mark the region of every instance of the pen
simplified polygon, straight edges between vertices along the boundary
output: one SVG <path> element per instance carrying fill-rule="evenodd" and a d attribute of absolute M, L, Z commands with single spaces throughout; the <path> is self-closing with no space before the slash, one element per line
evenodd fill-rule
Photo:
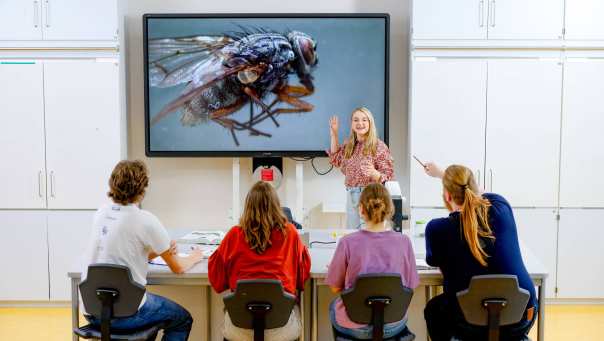
<path fill-rule="evenodd" d="M 415 160 L 424 168 L 426 168 L 426 165 L 419 160 L 415 155 L 412 155 Z"/>

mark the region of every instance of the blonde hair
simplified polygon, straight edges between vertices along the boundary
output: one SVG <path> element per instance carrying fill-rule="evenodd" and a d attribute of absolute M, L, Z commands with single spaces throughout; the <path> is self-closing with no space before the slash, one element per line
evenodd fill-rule
<path fill-rule="evenodd" d="M 445 170 L 443 178 L 443 185 L 445 190 L 451 195 L 452 201 L 461 207 L 461 225 L 464 237 L 474 258 L 483 266 L 487 266 L 486 258 L 489 256 L 480 244 L 479 238 L 495 239 L 488 222 L 488 210 L 491 205 L 489 201 L 481 196 L 472 172 L 467 167 L 460 165 L 451 165 Z M 445 201 L 446 206 L 451 209 L 449 203 Z"/>
<path fill-rule="evenodd" d="M 239 223 L 244 233 L 245 239 L 251 249 L 261 255 L 271 244 L 270 237 L 273 229 L 279 230 L 286 236 L 285 224 L 287 220 L 281 208 L 278 196 L 276 192 L 271 185 L 265 182 L 259 181 L 251 188 L 246 197 L 243 213 Z"/>
<path fill-rule="evenodd" d="M 380 223 L 387 219 L 391 219 L 394 212 L 394 206 L 390 195 L 387 190 L 382 184 L 372 183 L 364 188 L 359 199 L 359 205 L 361 206 L 366 219 L 375 224 Z"/>
<path fill-rule="evenodd" d="M 370 110 L 365 107 L 360 107 L 353 110 L 351 114 L 351 124 L 350 135 L 348 140 L 345 146 L 344 153 L 344 157 L 347 159 L 351 158 L 355 147 L 358 142 L 359 142 L 355 133 L 352 126 L 352 120 L 355 113 L 360 112 L 366 115 L 369 121 L 369 127 L 366 138 L 364 143 L 363 152 L 364 156 L 370 155 L 375 156 L 377 151 L 378 140 L 374 117 Z"/>
<path fill-rule="evenodd" d="M 110 190 L 107 194 L 114 202 L 124 205 L 136 202 L 144 196 L 147 185 L 148 186 L 149 180 L 147 168 L 143 161 L 137 160 L 134 161 L 122 160 L 114 167 L 109 180 L 109 186 Z"/>

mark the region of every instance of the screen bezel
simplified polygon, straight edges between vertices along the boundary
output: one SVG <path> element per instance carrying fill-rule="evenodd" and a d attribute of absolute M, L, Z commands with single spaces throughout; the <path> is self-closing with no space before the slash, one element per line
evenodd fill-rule
<path fill-rule="evenodd" d="M 145 141 L 145 155 L 149 157 L 273 157 L 323 157 L 328 156 L 324 150 L 299 151 L 301 150 L 287 151 L 280 150 L 274 151 L 155 151 L 150 151 L 150 130 L 149 121 L 150 117 L 149 98 L 148 69 L 148 19 L 168 18 L 184 18 L 188 19 L 207 18 L 217 19 L 226 18 L 244 19 L 249 18 L 322 18 L 326 19 L 333 18 L 377 18 L 384 19 L 385 31 L 385 49 L 384 53 L 385 59 L 384 90 L 384 133 L 381 137 L 385 144 L 389 145 L 389 49 L 389 28 L 390 17 L 388 13 L 324 13 L 320 14 L 300 13 L 293 14 L 289 13 L 253 14 L 242 13 L 238 14 L 143 14 L 143 55 L 144 77 L 144 99 Z"/>

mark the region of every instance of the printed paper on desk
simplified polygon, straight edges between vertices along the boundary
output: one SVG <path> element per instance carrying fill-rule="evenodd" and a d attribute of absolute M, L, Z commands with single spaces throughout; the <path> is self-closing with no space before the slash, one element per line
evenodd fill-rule
<path fill-rule="evenodd" d="M 216 230 L 212 231 L 208 230 L 209 231 L 193 231 L 180 238 L 178 241 L 181 243 L 205 244 L 216 245 L 220 244 L 225 235 L 225 232 Z"/>

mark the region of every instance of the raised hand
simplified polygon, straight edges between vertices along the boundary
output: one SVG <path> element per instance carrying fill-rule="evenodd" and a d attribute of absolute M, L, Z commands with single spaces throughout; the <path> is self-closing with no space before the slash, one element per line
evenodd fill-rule
<path fill-rule="evenodd" d="M 333 136 L 337 137 L 338 135 L 339 122 L 337 116 L 332 116 L 329 121 L 330 127 L 330 134 Z"/>
<path fill-rule="evenodd" d="M 444 174 L 444 173 L 435 163 L 431 162 L 426 162 L 425 165 L 424 169 L 426 174 L 432 177 L 439 178 L 443 178 Z"/>

